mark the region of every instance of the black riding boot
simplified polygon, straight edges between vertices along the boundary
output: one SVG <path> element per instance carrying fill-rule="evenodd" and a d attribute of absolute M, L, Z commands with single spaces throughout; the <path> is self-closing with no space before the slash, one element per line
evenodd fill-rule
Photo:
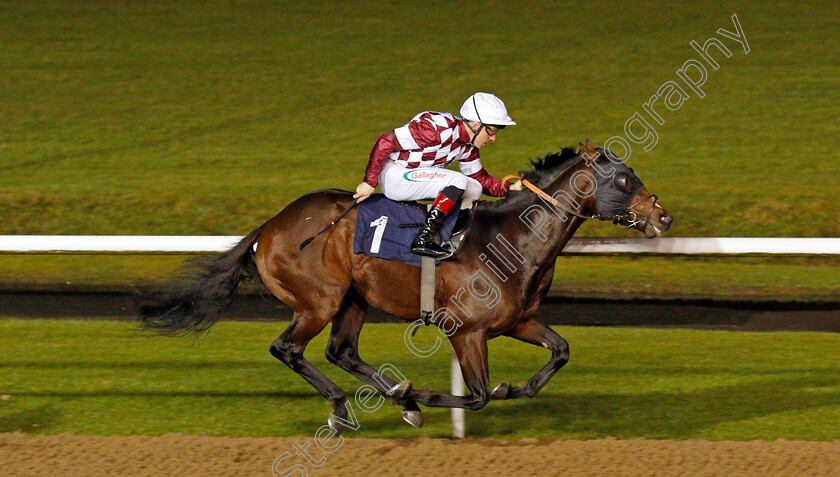
<path fill-rule="evenodd" d="M 450 252 L 446 250 L 433 240 L 439 232 L 442 224 L 446 216 L 453 208 L 463 194 L 464 190 L 452 185 L 442 188 L 435 200 L 430 211 L 429 211 L 423 227 L 412 243 L 410 250 L 415 254 L 437 258 L 441 258 L 451 256 Z"/>
<path fill-rule="evenodd" d="M 424 226 L 415 238 L 411 245 L 411 252 L 419 255 L 440 258 L 450 254 L 433 240 L 439 232 L 442 224 L 447 214 L 435 206 L 429 212 L 424 223 Z"/>

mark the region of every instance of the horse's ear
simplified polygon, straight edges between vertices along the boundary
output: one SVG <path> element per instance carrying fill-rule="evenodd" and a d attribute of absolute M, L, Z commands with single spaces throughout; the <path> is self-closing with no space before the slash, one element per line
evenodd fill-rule
<path fill-rule="evenodd" d="M 584 144 L 580 144 L 581 148 L 581 150 L 585 152 L 590 155 L 592 155 L 596 152 L 596 148 L 597 146 L 591 141 L 587 138 L 586 143 Z"/>

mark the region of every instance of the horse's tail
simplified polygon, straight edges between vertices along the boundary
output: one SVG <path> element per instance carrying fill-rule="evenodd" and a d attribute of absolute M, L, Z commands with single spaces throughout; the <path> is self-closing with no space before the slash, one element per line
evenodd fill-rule
<path fill-rule="evenodd" d="M 209 259 L 199 259 L 194 263 L 196 276 L 188 280 L 168 285 L 163 291 L 141 294 L 135 298 L 140 311 L 140 319 L 144 328 L 159 334 L 168 335 L 180 335 L 192 333 L 200 333 L 210 328 L 228 307 L 241 281 L 247 279 L 262 283 L 254 258 L 254 245 L 258 240 L 262 229 L 262 225 L 250 233 L 230 250 Z"/>

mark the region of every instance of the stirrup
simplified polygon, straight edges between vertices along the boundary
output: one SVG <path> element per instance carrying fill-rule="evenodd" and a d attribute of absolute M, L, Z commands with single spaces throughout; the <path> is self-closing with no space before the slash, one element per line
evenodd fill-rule
<path fill-rule="evenodd" d="M 446 250 L 439 245 L 433 242 L 429 242 L 429 243 L 414 245 L 410 248 L 411 252 L 418 255 L 431 257 L 437 259 L 442 259 L 451 257 L 451 252 Z"/>

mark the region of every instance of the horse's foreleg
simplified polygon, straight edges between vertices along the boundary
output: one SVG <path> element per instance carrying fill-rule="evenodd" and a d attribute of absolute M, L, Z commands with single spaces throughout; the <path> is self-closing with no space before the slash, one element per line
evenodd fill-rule
<path fill-rule="evenodd" d="M 547 348 L 552 352 L 552 356 L 548 363 L 535 375 L 530 379 L 514 387 L 510 387 L 509 383 L 503 382 L 496 387 L 491 395 L 491 399 L 513 399 L 527 397 L 532 397 L 538 393 L 558 370 L 569 361 L 569 346 L 567 341 L 561 337 L 539 319 L 532 317 L 518 325 L 505 335 L 525 342 Z"/>
<path fill-rule="evenodd" d="M 486 405 L 490 398 L 488 356 L 486 335 L 482 332 L 473 332 L 471 333 L 455 333 L 450 339 L 459 361 L 464 379 L 471 395 L 466 397 L 431 391 L 410 389 L 404 394 L 409 398 L 425 406 L 434 407 L 464 408 L 474 410 L 480 409 Z"/>
<path fill-rule="evenodd" d="M 398 383 L 378 371 L 360 358 L 358 351 L 358 340 L 367 313 L 368 303 L 351 289 L 345 297 L 338 313 L 334 318 L 330 337 L 325 354 L 327 359 L 332 363 L 370 385 L 385 395 L 394 394 L 391 390 L 398 386 Z M 402 407 L 404 420 L 415 427 L 422 427 L 423 419 L 419 408 L 413 400 L 394 398 Z"/>
<path fill-rule="evenodd" d="M 334 415 L 343 419 L 347 419 L 346 396 L 343 390 L 303 357 L 304 350 L 311 339 L 323 330 L 329 320 L 320 320 L 295 312 L 292 322 L 282 335 L 271 344 L 270 351 L 273 356 L 278 359 L 316 388 L 320 394 L 326 398 L 333 409 Z M 328 423 L 335 428 L 340 431 L 340 427 L 331 416 Z"/>

